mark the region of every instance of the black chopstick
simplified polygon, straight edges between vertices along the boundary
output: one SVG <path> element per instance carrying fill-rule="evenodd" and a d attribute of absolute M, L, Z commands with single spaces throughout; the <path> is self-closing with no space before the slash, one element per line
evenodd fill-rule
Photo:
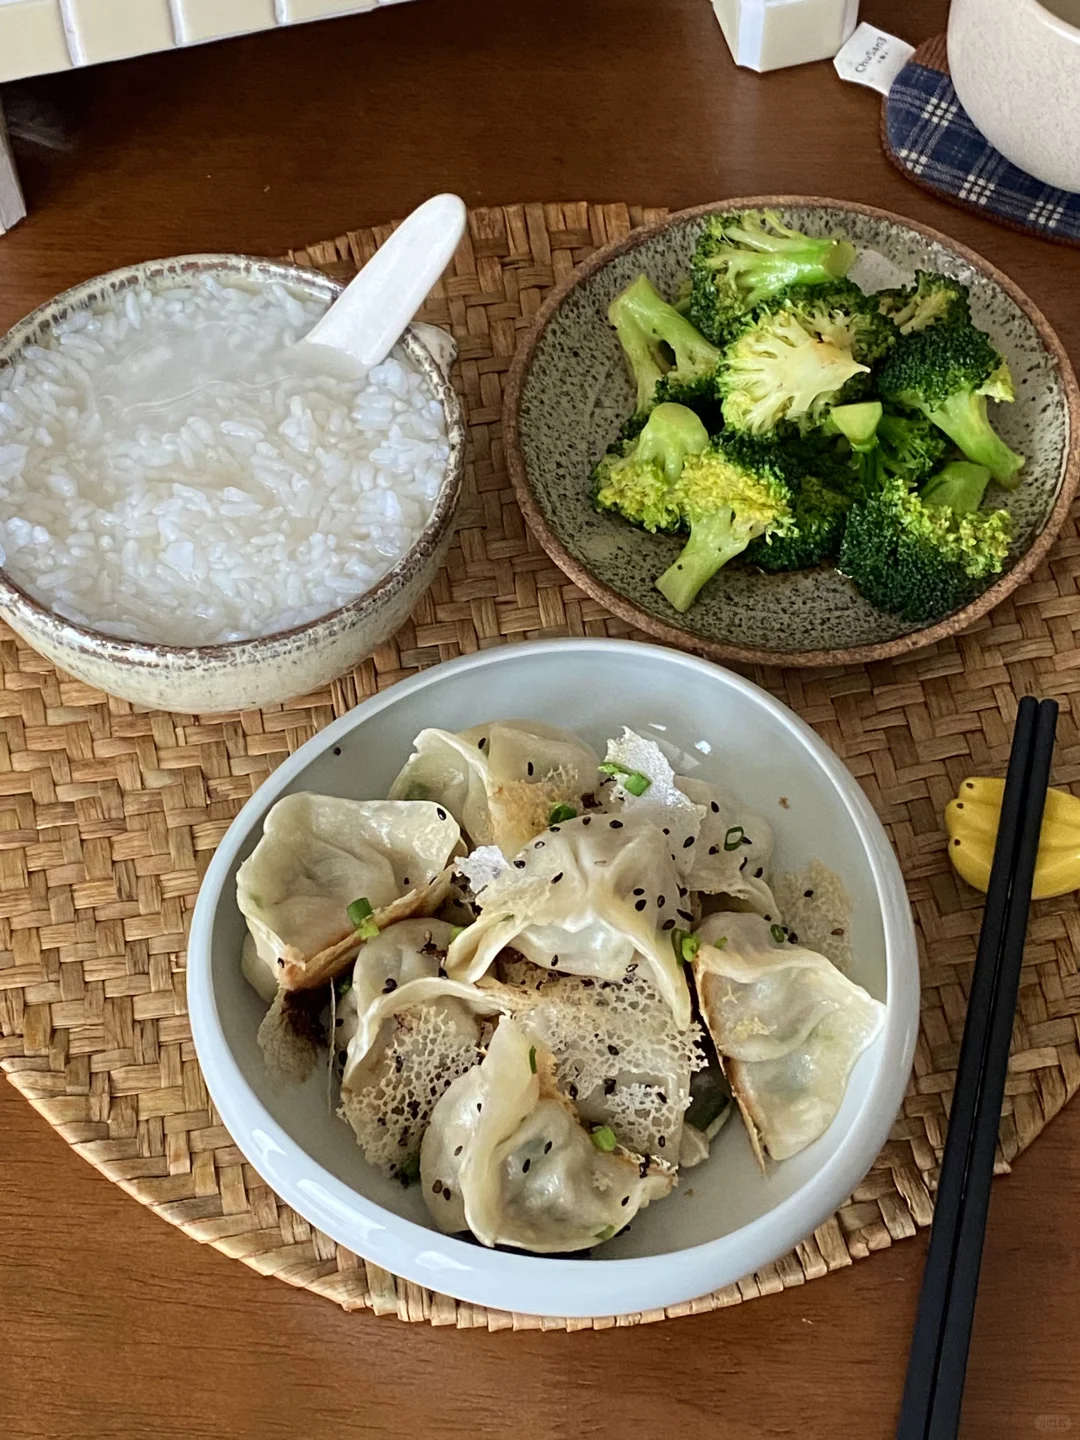
<path fill-rule="evenodd" d="M 1025 697 L 1019 706 L 972 985 L 920 1301 L 896 1440 L 954 1440 L 957 1431 L 977 1288 L 993 1165 L 1038 844 L 1057 719 L 1057 704 Z"/>

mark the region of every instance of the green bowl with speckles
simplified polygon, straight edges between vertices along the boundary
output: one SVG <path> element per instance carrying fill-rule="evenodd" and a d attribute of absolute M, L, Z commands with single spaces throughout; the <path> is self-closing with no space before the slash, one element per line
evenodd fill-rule
<path fill-rule="evenodd" d="M 723 660 L 786 665 L 832 665 L 896 657 L 961 631 L 990 610 L 1034 571 L 1066 518 L 1080 478 L 1080 390 L 1063 346 L 1044 316 L 1016 285 L 986 260 L 943 234 L 892 213 L 852 202 L 808 197 L 776 195 L 739 198 L 677 213 L 598 249 L 549 295 L 514 360 L 505 390 L 504 433 L 510 474 L 525 517 L 549 555 L 580 588 L 635 627 L 670 644 Z M 870 290 L 911 280 L 916 267 L 954 274 L 970 288 L 973 317 L 1006 356 L 1016 384 L 1016 402 L 995 408 L 994 424 L 1009 445 L 1027 456 L 1021 487 L 1008 494 L 993 487 L 994 503 L 1006 504 L 1014 516 L 1015 540 L 1006 571 L 972 603 L 929 625 L 913 626 L 874 609 L 834 567 L 767 575 L 746 564 L 730 563 L 707 585 L 689 612 L 679 615 L 655 588 L 654 579 L 674 560 L 682 541 L 638 531 L 615 517 L 593 511 L 588 475 L 633 408 L 633 392 L 615 334 L 605 319 L 610 300 L 643 271 L 666 296 L 675 296 L 705 219 L 716 212 L 775 208 L 786 222 L 812 235 L 846 235 L 860 251 L 851 277 Z"/>

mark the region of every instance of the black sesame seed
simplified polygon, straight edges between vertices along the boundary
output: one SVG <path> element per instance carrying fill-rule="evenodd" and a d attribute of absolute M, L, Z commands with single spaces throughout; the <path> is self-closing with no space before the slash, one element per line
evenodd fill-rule
<path fill-rule="evenodd" d="M 531 1166 L 531 1158 L 526 1158 L 523 1163 L 522 1168 L 522 1173 L 527 1173 Z"/>
<path fill-rule="evenodd" d="M 619 820 L 612 820 L 608 823 L 610 828 L 615 829 L 623 828 L 623 823 Z"/>
<path fill-rule="evenodd" d="M 609 1054 L 613 1056 L 618 1056 L 620 1050 L 614 1045 L 609 1043 L 607 1047 Z"/>
<path fill-rule="evenodd" d="M 661 929 L 664 931 L 668 931 L 674 928 L 676 922 L 675 922 L 674 918 L 669 918 L 663 922 Z"/>
<path fill-rule="evenodd" d="M 522 869 L 526 868 L 526 862 L 521 859 L 516 859 L 513 863 L 515 868 Z"/>
<path fill-rule="evenodd" d="M 407 887 L 410 883 L 409 877 L 405 876 L 403 879 L 403 884 Z"/>
<path fill-rule="evenodd" d="M 687 836 L 683 843 L 683 847 L 684 849 L 692 847 L 695 842 L 695 838 L 693 835 Z"/>
<path fill-rule="evenodd" d="M 657 899 L 657 904 L 658 908 L 663 909 L 666 903 L 666 896 L 660 895 Z"/>
<path fill-rule="evenodd" d="M 582 981 L 583 988 L 591 988 L 594 986 L 595 982 L 592 978 L 584 978 Z"/>
<path fill-rule="evenodd" d="M 744 834 L 742 837 L 742 843 L 745 845 L 750 846 L 754 843 L 751 838 Z"/>
<path fill-rule="evenodd" d="M 804 892 L 804 898 L 812 898 L 814 893 L 813 889 L 809 889 Z"/>
<path fill-rule="evenodd" d="M 585 826 L 590 825 L 592 816 L 585 816 L 582 820 L 582 825 Z"/>
<path fill-rule="evenodd" d="M 443 1198 L 448 1201 L 452 1198 L 452 1194 L 449 1187 L 445 1187 L 443 1190 Z"/>
<path fill-rule="evenodd" d="M 335 1027 L 339 1027 L 344 1024 L 344 1020 L 341 1018 L 337 1018 L 335 1021 Z"/>
<path fill-rule="evenodd" d="M 689 893 L 686 887 L 680 885 L 678 889 L 680 897 L 684 897 Z"/>
<path fill-rule="evenodd" d="M 745 869 L 747 862 L 746 856 L 740 863 L 739 867 L 740 873 Z"/>
<path fill-rule="evenodd" d="M 664 1148 L 666 1145 L 666 1139 L 663 1135 L 657 1136 L 657 1143 L 660 1148 Z"/>
<path fill-rule="evenodd" d="M 628 1195 L 622 1198 L 621 1204 L 624 1208 L 628 1205 L 630 1197 Z"/>
<path fill-rule="evenodd" d="M 645 892 L 643 887 L 636 887 L 632 892 L 634 896 L 642 896 Z"/>
<path fill-rule="evenodd" d="M 763 875 L 763 867 L 758 867 L 755 872 L 755 878 L 761 878 Z"/>
<path fill-rule="evenodd" d="M 574 1084 L 570 1084 L 568 1091 L 569 1096 L 572 1100 L 576 1100 L 578 1097 L 578 1087 Z"/>
<path fill-rule="evenodd" d="M 445 821 L 447 818 L 447 814 L 445 810 L 441 807 L 437 807 L 437 816 L 441 821 Z"/>
<path fill-rule="evenodd" d="M 484 750 L 487 744 L 487 737 L 482 736 L 478 741 L 478 747 L 480 750 Z"/>
<path fill-rule="evenodd" d="M 333 754 L 336 756 L 340 756 L 341 752 L 341 747 L 336 745 L 333 749 Z"/>
<path fill-rule="evenodd" d="M 544 848 L 545 842 L 542 840 L 537 840 L 535 843 L 534 848 Z"/>
<path fill-rule="evenodd" d="M 692 921 L 693 917 L 692 913 L 680 908 L 677 911 L 678 916 L 688 921 Z"/>
<path fill-rule="evenodd" d="M 616 1081 L 614 1077 L 605 1079 L 604 1084 L 604 1094 L 608 1096 L 614 1093 L 616 1086 Z"/>
<path fill-rule="evenodd" d="M 549 1140 L 545 1143 L 544 1148 L 544 1154 L 549 1154 L 553 1147 L 553 1142 Z"/>
<path fill-rule="evenodd" d="M 670 828 L 664 826 L 663 831 L 664 836 L 670 836 Z"/>
<path fill-rule="evenodd" d="M 635 902 L 635 910 L 639 912 L 643 911 L 646 907 L 648 902 L 646 898 L 641 898 Z"/>
<path fill-rule="evenodd" d="M 477 1102 L 476 1107 L 478 1113 L 482 1113 L 482 1102 Z"/>
<path fill-rule="evenodd" d="M 718 814 L 720 808 L 717 802 L 715 801 L 710 802 L 710 807 L 713 814 Z"/>
<path fill-rule="evenodd" d="M 708 852 L 710 856 L 715 855 L 719 852 L 719 846 L 715 845 L 710 847 Z"/>
<path fill-rule="evenodd" d="M 284 968 L 285 962 L 284 958 L 279 957 L 277 960 L 277 965 Z"/>
<path fill-rule="evenodd" d="M 549 826 L 550 833 L 559 833 L 560 827 L 556 825 Z"/>
<path fill-rule="evenodd" d="M 534 774 L 534 765 L 532 761 L 527 762 L 527 775 L 531 778 Z"/>
<path fill-rule="evenodd" d="M 796 933 L 792 931 L 788 934 L 787 938 L 790 943 L 798 943 L 798 938 Z"/>
<path fill-rule="evenodd" d="M 662 1091 L 658 1091 L 658 1098 L 662 1104 L 667 1104 L 665 1093 Z"/>
<path fill-rule="evenodd" d="M 432 1193 L 440 1193 L 443 1188 L 443 1182 L 440 1180 L 436 1180 L 432 1187 Z"/>
<path fill-rule="evenodd" d="M 383 993 L 390 994 L 397 988 L 397 981 L 391 977 L 386 980 L 383 987 Z"/>
<path fill-rule="evenodd" d="M 564 872 L 557 872 L 551 879 L 551 883 L 554 884 L 560 882 L 563 877 Z"/>

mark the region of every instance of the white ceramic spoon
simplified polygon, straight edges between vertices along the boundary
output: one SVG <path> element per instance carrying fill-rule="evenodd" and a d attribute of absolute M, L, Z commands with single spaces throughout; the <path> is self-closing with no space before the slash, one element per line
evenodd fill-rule
<path fill-rule="evenodd" d="M 461 198 L 449 193 L 435 196 L 414 210 L 359 272 L 308 334 L 292 348 L 292 354 L 325 364 L 327 350 L 366 370 L 384 360 L 450 261 L 464 233 L 467 212 Z"/>

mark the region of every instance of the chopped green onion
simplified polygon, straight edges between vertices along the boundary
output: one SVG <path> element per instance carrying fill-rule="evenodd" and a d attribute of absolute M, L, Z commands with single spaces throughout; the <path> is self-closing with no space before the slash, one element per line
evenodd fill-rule
<path fill-rule="evenodd" d="M 680 945 L 680 957 L 685 964 L 691 964 L 700 947 L 701 941 L 695 934 L 685 934 Z"/>
<path fill-rule="evenodd" d="M 420 1161 L 418 1156 L 414 1155 L 406 1159 L 399 1168 L 399 1173 L 404 1179 L 411 1180 L 418 1178 L 420 1173 Z"/>
<path fill-rule="evenodd" d="M 376 937 L 380 932 L 372 917 L 373 911 L 370 901 L 365 897 L 361 897 L 350 904 L 347 908 L 348 918 L 354 929 L 363 939 L 371 939 Z"/>
<path fill-rule="evenodd" d="M 598 1150 L 609 1153 L 615 1150 L 617 1143 L 617 1137 L 608 1125 L 594 1126 L 591 1132 L 592 1141 Z"/>
<path fill-rule="evenodd" d="M 676 959 L 680 961 L 684 958 L 682 949 L 683 942 L 690 939 L 690 932 L 676 928 L 672 933 L 672 944 Z"/>
<path fill-rule="evenodd" d="M 449 939 L 451 944 L 461 935 L 467 927 L 463 926 L 452 926 L 450 932 Z"/>
<path fill-rule="evenodd" d="M 722 936 L 711 942 L 712 948 L 719 950 L 725 948 L 728 942 L 728 937 Z"/>
<path fill-rule="evenodd" d="M 724 847 L 725 851 L 731 851 L 736 850 L 743 841 L 745 832 L 742 826 L 733 826 L 726 831 L 724 842 Z"/>
<path fill-rule="evenodd" d="M 783 929 L 780 924 L 775 923 L 770 926 L 770 933 L 772 938 L 776 944 L 782 944 L 785 938 Z"/>
<path fill-rule="evenodd" d="M 576 818 L 577 812 L 575 807 L 566 803 L 560 803 L 553 807 L 548 818 L 549 825 L 559 824 Z"/>
<path fill-rule="evenodd" d="M 639 797 L 649 788 L 652 782 L 649 778 L 640 772 L 635 771 L 614 762 L 609 762 L 598 766 L 600 772 L 609 776 L 619 778 L 624 787 L 629 793 Z"/>
<path fill-rule="evenodd" d="M 373 908 L 369 900 L 365 897 L 361 897 L 348 905 L 347 910 L 348 917 L 354 928 L 359 927 L 362 922 L 373 914 Z"/>
<path fill-rule="evenodd" d="M 335 980 L 335 988 L 338 997 L 341 997 L 351 990 L 353 982 L 351 976 L 342 976 Z"/>
<path fill-rule="evenodd" d="M 531 1046 L 529 1052 L 529 1060 L 530 1070 L 532 1074 L 537 1074 L 537 1067 L 536 1054 L 537 1056 L 536 1046 Z"/>
<path fill-rule="evenodd" d="M 595 1238 L 599 1241 L 606 1241 L 612 1238 L 616 1232 L 616 1227 L 610 1223 L 601 1230 L 597 1232 Z"/>

